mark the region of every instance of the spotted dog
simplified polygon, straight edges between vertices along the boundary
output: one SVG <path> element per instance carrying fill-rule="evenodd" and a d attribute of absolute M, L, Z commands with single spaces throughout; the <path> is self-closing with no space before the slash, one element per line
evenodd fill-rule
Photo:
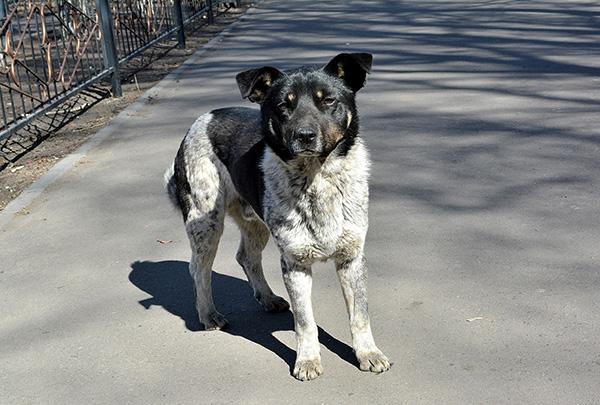
<path fill-rule="evenodd" d="M 368 226 L 368 189 L 369 159 L 367 150 L 359 135 L 359 120 L 355 99 L 356 92 L 363 87 L 372 64 L 372 55 L 365 53 L 341 53 L 323 67 L 304 67 L 284 72 L 267 66 L 238 73 L 236 78 L 242 97 L 260 105 L 260 109 L 238 108 L 217 109 L 198 118 L 182 141 L 172 167 L 165 176 L 167 190 L 173 202 L 182 212 L 192 251 L 189 269 L 195 283 L 197 314 L 207 330 L 225 328 L 227 321 L 214 306 L 211 287 L 211 272 L 226 213 L 232 217 L 241 231 L 241 239 L 236 258 L 246 274 L 256 299 L 266 311 L 285 311 L 290 308 L 285 299 L 274 294 L 263 276 L 261 254 L 271 234 L 280 250 L 282 272 L 294 316 L 297 342 L 297 355 L 293 375 L 300 380 L 312 380 L 322 373 L 317 329 L 311 303 L 312 263 L 333 259 L 340 280 L 349 315 L 354 350 L 361 370 L 378 373 L 390 369 L 390 362 L 375 344 L 370 327 L 366 290 L 367 268 L 364 253 L 365 238 Z"/>

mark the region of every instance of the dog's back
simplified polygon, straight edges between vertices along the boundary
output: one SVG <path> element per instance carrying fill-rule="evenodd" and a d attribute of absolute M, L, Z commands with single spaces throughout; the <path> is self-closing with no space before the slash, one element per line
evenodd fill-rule
<path fill-rule="evenodd" d="M 193 199 L 192 190 L 198 189 L 190 186 L 190 181 L 199 181 L 201 190 L 208 183 L 218 181 L 202 171 L 208 162 L 217 167 L 219 182 L 234 185 L 221 190 L 221 192 L 238 193 L 253 208 L 257 215 L 262 216 L 262 193 L 264 188 L 259 162 L 262 157 L 265 145 L 262 136 L 260 110 L 240 107 L 233 107 L 214 110 L 198 118 L 186 135 L 181 144 L 174 162 L 165 174 L 165 187 L 172 202 L 181 210 L 186 220 Z M 221 171 L 224 166 L 226 172 Z"/>

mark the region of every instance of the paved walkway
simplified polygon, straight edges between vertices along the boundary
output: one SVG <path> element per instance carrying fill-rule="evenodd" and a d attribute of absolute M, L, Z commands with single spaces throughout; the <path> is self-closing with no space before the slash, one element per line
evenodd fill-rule
<path fill-rule="evenodd" d="M 600 397 L 600 90 L 600 8 L 588 2 L 427 0 L 326 2 L 308 1 L 266 1 L 215 48 L 168 83 L 149 102 L 117 127 L 113 134 L 50 187 L 0 232 L 0 403 L 198 403 L 448 403 L 596 403 Z M 294 342 L 291 314 L 267 315 L 255 303 L 234 258 L 238 235 L 233 226 L 227 228 L 215 265 L 216 302 L 232 323 L 228 333 L 198 331 L 187 267 L 189 249 L 180 219 L 162 192 L 162 176 L 187 128 L 199 114 L 219 106 L 242 104 L 233 76 L 247 67 L 268 64 L 286 67 L 322 62 L 342 50 L 373 51 L 376 68 L 359 99 L 364 135 L 373 154 L 371 225 L 366 251 L 370 260 L 370 304 L 374 332 L 380 346 L 395 363 L 391 371 L 379 376 L 361 373 L 353 362 L 342 295 L 331 266 L 317 266 L 314 294 L 315 310 L 320 328 L 325 375 L 311 383 L 299 383 L 290 376 Z M 270 245 L 265 255 L 266 274 L 276 292 L 284 294 L 275 248 Z"/>

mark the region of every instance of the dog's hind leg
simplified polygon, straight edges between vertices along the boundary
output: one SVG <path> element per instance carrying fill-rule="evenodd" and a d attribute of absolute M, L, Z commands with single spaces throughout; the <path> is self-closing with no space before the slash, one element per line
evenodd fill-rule
<path fill-rule="evenodd" d="M 190 261 L 189 270 L 193 280 L 196 297 L 196 307 L 200 322 L 204 324 L 206 330 L 216 330 L 224 328 L 227 324 L 227 319 L 216 310 L 213 300 L 211 280 L 212 276 L 212 267 L 221 235 L 223 230 L 224 210 L 219 209 L 203 213 L 191 211 L 190 216 L 186 222 L 186 227 L 192 251 L 192 256 Z"/>
<path fill-rule="evenodd" d="M 286 300 L 278 296 L 273 293 L 264 276 L 262 265 L 262 253 L 269 239 L 269 231 L 265 224 L 258 219 L 252 210 L 253 209 L 244 202 L 240 200 L 233 202 L 230 206 L 228 211 L 235 221 L 240 229 L 241 237 L 239 248 L 236 257 L 237 261 L 243 269 L 253 290 L 255 298 L 267 312 L 280 312 L 289 310 L 289 305 Z"/>
<path fill-rule="evenodd" d="M 212 114 L 205 114 L 196 120 L 182 142 L 175 159 L 172 170 L 167 172 L 167 188 L 172 201 L 181 209 L 192 252 L 189 268 L 194 284 L 196 299 L 196 306 L 200 322 L 209 330 L 221 329 L 227 325 L 226 319 L 216 310 L 213 300 L 211 280 L 212 276 L 212 268 L 220 238 L 223 232 L 225 214 L 228 205 L 227 200 L 236 196 L 234 188 L 226 168 L 216 155 L 208 133 L 208 127 L 213 118 Z"/>
<path fill-rule="evenodd" d="M 229 178 L 224 169 L 213 156 L 203 156 L 199 153 L 191 154 L 186 160 L 187 168 L 187 174 L 184 183 L 180 191 L 180 199 L 185 220 L 185 224 L 192 252 L 189 268 L 190 274 L 193 278 L 196 297 L 196 306 L 200 322 L 204 324 L 206 330 L 218 330 L 226 326 L 227 320 L 216 310 L 213 300 L 211 280 L 212 276 L 212 268 L 220 238 L 223 232 L 226 207 L 226 199 L 229 192 L 228 182 Z"/>

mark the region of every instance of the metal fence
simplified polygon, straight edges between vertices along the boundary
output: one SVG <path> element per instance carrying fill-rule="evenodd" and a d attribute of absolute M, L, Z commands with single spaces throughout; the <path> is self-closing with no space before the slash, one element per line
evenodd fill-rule
<path fill-rule="evenodd" d="M 0 141 L 27 125 L 38 116 L 55 107 L 83 89 L 108 76 L 112 76 L 112 91 L 115 96 L 121 96 L 119 65 L 137 55 L 157 42 L 177 33 L 180 47 L 185 45 L 184 25 L 201 16 L 207 18 L 210 24 L 213 18 L 213 0 L 0 0 Z"/>

